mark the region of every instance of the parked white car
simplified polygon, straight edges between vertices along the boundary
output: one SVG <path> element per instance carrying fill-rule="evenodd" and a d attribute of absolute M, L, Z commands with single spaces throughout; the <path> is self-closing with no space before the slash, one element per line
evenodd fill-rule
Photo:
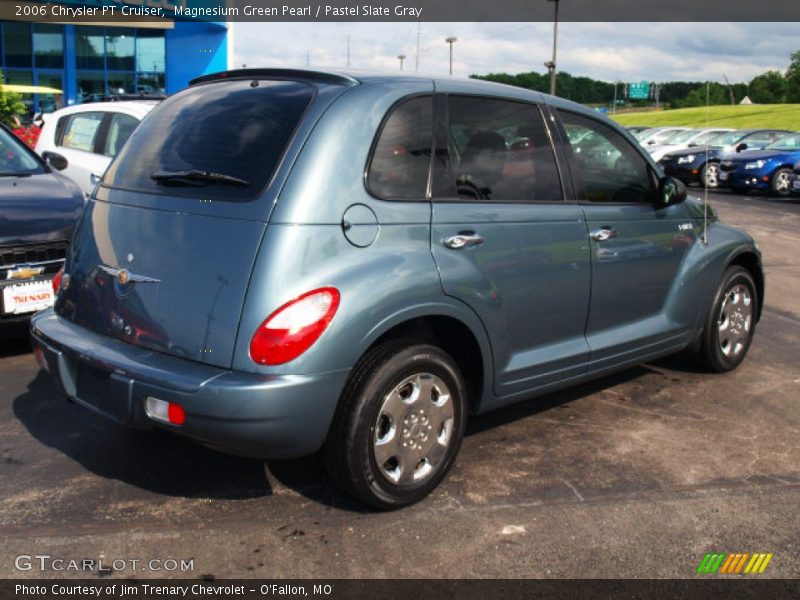
<path fill-rule="evenodd" d="M 667 126 L 669 127 L 657 127 L 637 132 L 634 136 L 641 145 L 646 148 L 650 145 L 661 144 L 668 138 L 676 133 L 683 131 L 692 130 L 687 127 Z"/>
<path fill-rule="evenodd" d="M 89 103 L 67 107 L 43 116 L 44 124 L 35 149 L 53 168 L 61 171 L 77 183 L 88 197 L 110 163 L 145 116 L 157 105 L 157 101 L 138 100 L 129 101 Z"/>
<path fill-rule="evenodd" d="M 677 132 L 666 139 L 663 143 L 645 146 L 645 148 L 655 161 L 659 161 L 663 156 L 672 151 L 696 146 L 707 145 L 711 139 L 719 135 L 733 130 L 729 128 L 705 128 L 703 129 L 689 130 Z"/>

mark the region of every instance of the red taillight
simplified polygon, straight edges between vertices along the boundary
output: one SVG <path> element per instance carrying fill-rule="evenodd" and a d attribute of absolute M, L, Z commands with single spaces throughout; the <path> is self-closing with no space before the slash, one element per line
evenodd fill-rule
<path fill-rule="evenodd" d="M 181 405 L 170 402 L 168 406 L 168 420 L 171 424 L 180 426 L 184 424 L 186 419 L 185 411 Z"/>
<path fill-rule="evenodd" d="M 61 286 L 62 281 L 64 273 L 64 267 L 62 266 L 53 278 L 52 281 L 53 292 L 57 295 Z"/>
<path fill-rule="evenodd" d="M 279 365 L 295 359 L 311 347 L 323 333 L 334 316 L 339 306 L 340 294 L 336 288 L 327 287 L 311 291 L 285 304 L 274 312 L 261 324 L 252 337 L 250 345 L 250 356 L 255 363 L 266 365 Z"/>

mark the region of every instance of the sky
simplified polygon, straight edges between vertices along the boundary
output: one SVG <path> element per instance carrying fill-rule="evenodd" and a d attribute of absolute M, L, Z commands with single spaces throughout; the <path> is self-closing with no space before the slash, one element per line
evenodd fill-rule
<path fill-rule="evenodd" d="M 559 23 L 557 70 L 607 81 L 723 81 L 723 73 L 732 83 L 746 82 L 767 70 L 786 71 L 791 53 L 800 49 L 796 23 Z M 404 69 L 415 71 L 417 23 L 236 23 L 234 35 L 234 67 L 306 67 L 345 67 L 347 62 L 347 36 L 350 35 L 350 64 L 353 69 L 392 71 L 400 69 L 398 55 L 405 54 Z M 543 63 L 551 58 L 553 23 L 423 23 L 420 28 L 419 73 L 447 76 L 449 67 L 449 52 L 445 37 L 455 36 L 453 72 L 456 77 L 495 72 L 517 73 L 533 71 L 546 72 Z"/>

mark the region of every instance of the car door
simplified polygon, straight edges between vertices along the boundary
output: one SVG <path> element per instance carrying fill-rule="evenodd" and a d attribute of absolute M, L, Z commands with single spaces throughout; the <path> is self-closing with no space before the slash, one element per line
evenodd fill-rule
<path fill-rule="evenodd" d="M 642 358 L 685 343 L 693 325 L 689 314 L 673 314 L 668 311 L 671 294 L 680 293 L 679 276 L 686 254 L 697 242 L 698 228 L 691 219 L 685 204 L 657 208 L 655 204 L 657 180 L 654 172 L 638 148 L 610 126 L 589 116 L 564 110 L 557 110 L 564 129 L 569 162 L 577 198 L 582 204 L 588 229 L 592 270 L 591 299 L 585 337 L 591 350 L 590 372 Z M 570 141 L 591 138 L 592 144 Z"/>
<path fill-rule="evenodd" d="M 502 99 L 451 94 L 438 96 L 436 146 L 432 185 L 432 248 L 445 293 L 467 304 L 483 321 L 492 346 L 495 376 L 493 407 L 505 403 L 512 396 L 584 373 L 589 350 L 583 333 L 589 302 L 590 278 L 589 250 L 581 206 L 566 201 L 549 130 L 537 104 Z"/>

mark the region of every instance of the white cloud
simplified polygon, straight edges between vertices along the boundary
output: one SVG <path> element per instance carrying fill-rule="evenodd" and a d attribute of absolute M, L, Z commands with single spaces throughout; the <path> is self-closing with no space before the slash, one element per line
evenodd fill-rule
<path fill-rule="evenodd" d="M 609 81 L 617 80 L 630 81 L 644 79 L 655 81 L 688 80 L 700 81 L 707 80 L 722 81 L 723 73 L 732 81 L 746 81 L 769 69 L 785 70 L 789 63 L 789 55 L 800 48 L 795 23 L 559 23 L 558 70 Z M 305 66 L 308 59 L 312 67 L 344 68 L 347 61 L 347 36 L 350 36 L 350 62 L 352 69 L 399 70 L 398 54 L 406 54 L 405 69 L 414 71 L 417 48 L 417 23 L 236 23 L 235 28 L 235 66 L 266 67 Z M 551 58 L 552 23 L 421 23 L 419 49 L 420 72 L 446 76 L 449 66 L 449 49 L 444 39 L 452 34 L 459 38 L 454 47 L 454 75 L 466 76 L 472 73 L 545 71 L 543 63 Z"/>

